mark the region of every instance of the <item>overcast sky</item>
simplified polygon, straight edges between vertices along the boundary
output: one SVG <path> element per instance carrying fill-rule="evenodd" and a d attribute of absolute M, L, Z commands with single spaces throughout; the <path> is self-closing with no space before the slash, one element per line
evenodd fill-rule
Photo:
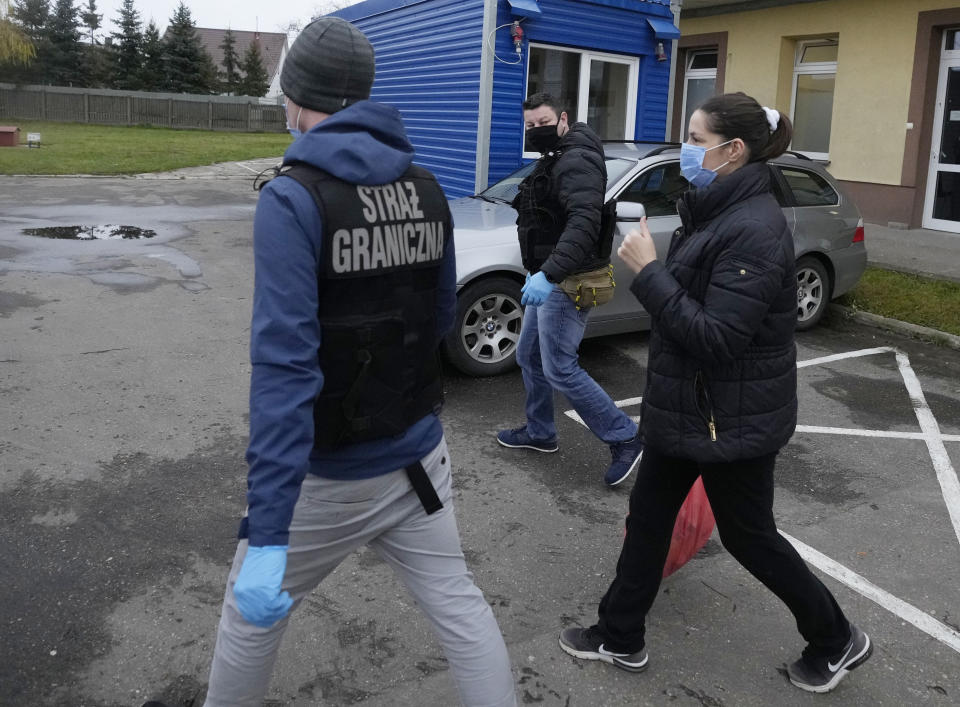
<path fill-rule="evenodd" d="M 197 27 L 212 28 L 231 28 L 237 30 L 275 32 L 281 31 L 294 20 L 304 23 L 316 14 L 321 14 L 340 7 L 354 4 L 360 0 L 284 0 L 269 2 L 257 0 L 184 0 Z M 162 33 L 179 4 L 179 0 L 134 0 L 134 6 L 140 14 L 144 27 L 152 17 Z M 98 13 L 103 13 L 104 30 L 114 31 L 113 24 L 123 0 L 98 0 L 97 5 Z M 87 6 L 87 0 L 77 0 L 75 4 L 83 9 Z"/>

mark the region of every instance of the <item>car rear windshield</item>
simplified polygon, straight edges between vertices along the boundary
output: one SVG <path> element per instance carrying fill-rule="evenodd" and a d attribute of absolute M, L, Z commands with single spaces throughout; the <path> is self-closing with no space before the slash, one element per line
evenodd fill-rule
<path fill-rule="evenodd" d="M 482 197 L 499 201 L 512 202 L 517 193 L 519 184 L 535 167 L 537 161 L 532 161 L 520 167 L 513 173 L 481 192 Z M 617 183 L 636 163 L 636 161 L 622 158 L 607 157 L 606 162 L 607 176 L 607 186 Z"/>

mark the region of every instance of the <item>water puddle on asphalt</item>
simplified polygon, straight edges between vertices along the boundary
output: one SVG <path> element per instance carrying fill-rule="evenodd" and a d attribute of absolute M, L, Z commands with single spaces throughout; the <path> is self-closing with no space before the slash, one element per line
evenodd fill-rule
<path fill-rule="evenodd" d="M 255 203 L 218 204 L 214 206 L 193 206 L 177 204 L 97 204 L 49 204 L 2 207 L 0 215 L 0 278 L 7 272 L 53 273 L 80 276 L 123 294 L 148 291 L 165 284 L 173 284 L 194 293 L 208 290 L 200 263 L 187 248 L 187 241 L 179 248 L 177 240 L 200 234 L 203 241 L 212 238 L 220 231 L 210 226 L 194 227 L 193 224 L 216 222 L 237 222 L 243 230 L 253 221 Z M 205 254 L 205 245 L 195 241 L 189 246 Z"/>
<path fill-rule="evenodd" d="M 30 228 L 21 230 L 25 235 L 56 239 L 83 240 L 132 240 L 144 238 L 152 238 L 156 235 L 156 231 L 135 226 L 106 224 L 108 225 L 83 226 L 83 225 Z"/>

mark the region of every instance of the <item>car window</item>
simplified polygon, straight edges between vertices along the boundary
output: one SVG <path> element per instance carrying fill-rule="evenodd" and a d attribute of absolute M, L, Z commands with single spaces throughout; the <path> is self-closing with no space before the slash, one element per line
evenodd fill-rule
<path fill-rule="evenodd" d="M 833 188 L 823 177 L 816 173 L 796 168 L 779 167 L 780 171 L 793 194 L 797 206 L 831 206 L 839 203 L 839 196 Z"/>
<path fill-rule="evenodd" d="M 519 183 L 535 168 L 536 160 L 522 166 L 514 172 L 483 191 L 481 195 L 486 198 L 511 202 L 517 194 Z M 636 163 L 635 161 L 621 158 L 607 157 L 605 161 L 607 172 L 607 185 L 614 184 L 622 178 Z"/>
<path fill-rule="evenodd" d="M 681 176 L 679 162 L 670 162 L 657 165 L 641 173 L 618 197 L 618 201 L 642 203 L 648 217 L 663 216 L 673 216 L 677 214 L 676 201 L 689 187 L 688 181 Z"/>

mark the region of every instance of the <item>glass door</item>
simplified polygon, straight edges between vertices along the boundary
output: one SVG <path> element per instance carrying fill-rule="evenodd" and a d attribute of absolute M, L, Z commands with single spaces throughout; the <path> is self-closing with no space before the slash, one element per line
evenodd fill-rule
<path fill-rule="evenodd" d="M 630 110 L 628 99 L 631 94 L 630 87 L 631 64 L 598 59 L 590 59 L 586 123 L 604 140 L 627 140 L 627 125 L 634 122 L 629 118 Z"/>
<path fill-rule="evenodd" d="M 639 58 L 596 52 L 586 52 L 568 48 L 530 44 L 526 96 L 545 91 L 558 98 L 565 109 L 571 122 L 585 122 L 604 140 L 634 140 L 635 129 L 639 70 Z M 536 159 L 540 155 L 525 146 L 523 158 Z M 518 121 L 518 131 L 523 129 L 522 123 Z"/>
<path fill-rule="evenodd" d="M 923 227 L 960 233 L 960 29 L 945 31 L 945 41 L 939 76 L 930 165 L 924 209 Z"/>

